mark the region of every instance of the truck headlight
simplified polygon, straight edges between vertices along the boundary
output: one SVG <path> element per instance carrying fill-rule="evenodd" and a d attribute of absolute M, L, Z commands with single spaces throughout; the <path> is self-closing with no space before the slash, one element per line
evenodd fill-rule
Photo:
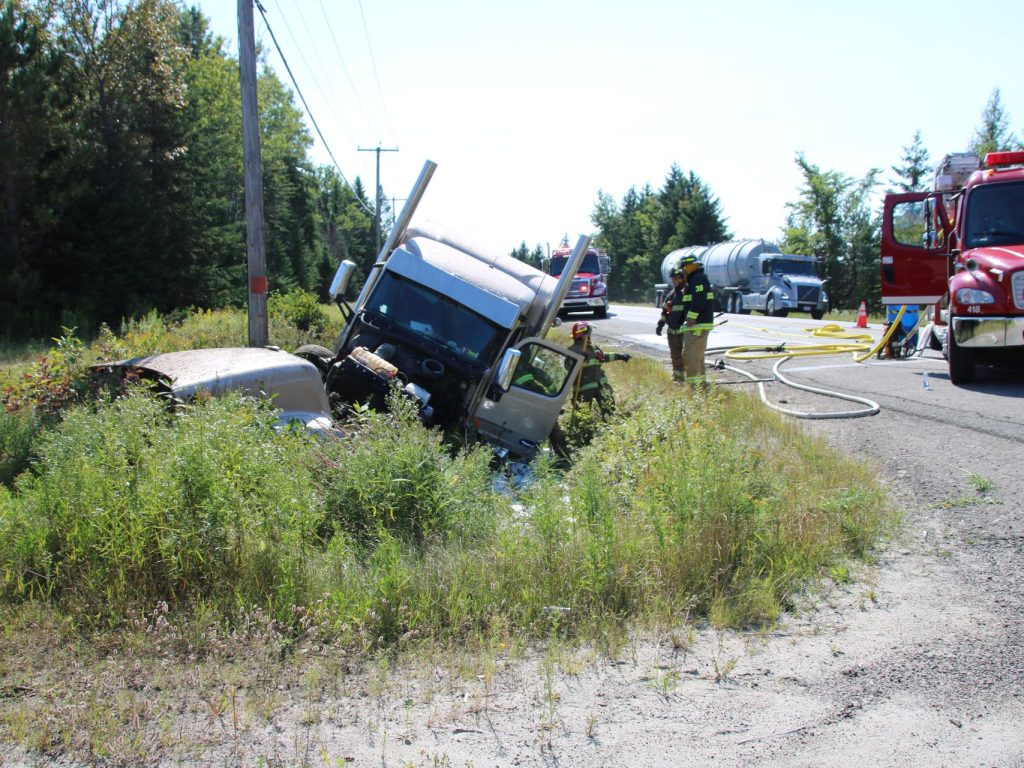
<path fill-rule="evenodd" d="M 962 288 L 957 290 L 956 294 L 957 302 L 961 304 L 972 304 L 976 305 L 985 304 L 995 304 L 995 299 L 993 295 L 987 291 L 973 288 Z"/>

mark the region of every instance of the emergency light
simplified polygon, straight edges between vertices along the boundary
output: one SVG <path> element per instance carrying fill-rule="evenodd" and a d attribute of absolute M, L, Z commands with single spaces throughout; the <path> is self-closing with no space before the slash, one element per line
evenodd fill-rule
<path fill-rule="evenodd" d="M 1003 165 L 1024 164 L 1024 151 L 1001 151 L 987 153 L 985 157 L 985 165 L 990 168 Z"/>

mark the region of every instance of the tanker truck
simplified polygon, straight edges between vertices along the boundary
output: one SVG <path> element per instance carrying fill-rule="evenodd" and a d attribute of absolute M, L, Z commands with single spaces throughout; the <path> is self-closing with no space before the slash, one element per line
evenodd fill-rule
<path fill-rule="evenodd" d="M 755 310 L 768 315 L 785 317 L 790 311 L 809 312 L 814 319 L 821 319 L 828 308 L 828 297 L 821 278 L 817 275 L 817 258 L 810 256 L 784 254 L 776 244 L 750 239 L 724 242 L 705 246 L 690 246 L 670 252 L 663 260 L 661 270 L 664 283 L 656 287 L 656 297 L 663 298 L 669 282 L 669 273 L 685 255 L 693 255 L 700 261 L 711 284 L 717 309 L 728 312 L 746 314 Z"/>

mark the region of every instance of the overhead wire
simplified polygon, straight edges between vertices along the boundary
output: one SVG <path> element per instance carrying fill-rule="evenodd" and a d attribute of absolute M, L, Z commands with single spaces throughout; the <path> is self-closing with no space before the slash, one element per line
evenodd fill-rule
<path fill-rule="evenodd" d="M 309 62 L 304 55 L 304 45 L 299 42 L 290 25 L 287 16 L 281 9 L 278 0 L 274 0 L 275 6 L 285 25 L 287 31 L 298 51 L 299 55 L 306 67 L 312 80 L 338 125 L 346 134 L 353 145 L 358 143 L 349 130 L 344 122 L 334 109 L 334 102 L 341 102 L 333 86 L 333 82 L 323 65 L 323 58 L 318 56 L 316 59 L 332 93 L 330 98 L 326 93 Z M 316 45 L 302 12 L 300 4 L 296 4 L 295 11 L 310 43 L 311 47 L 315 50 Z"/>
<path fill-rule="evenodd" d="M 281 59 L 311 122 L 340 176 L 348 187 L 352 187 L 334 156 L 299 86 L 288 62 L 267 19 L 265 10 L 259 0 L 254 0 L 255 6 L 259 11 L 273 43 Z M 356 195 L 357 201 L 364 210 L 371 215 L 375 215 L 374 211 Z"/>
<path fill-rule="evenodd" d="M 344 56 L 338 43 L 338 39 L 331 24 L 330 19 L 322 0 L 319 0 L 320 7 L 331 41 L 333 45 L 343 72 L 344 73 L 356 104 L 367 125 L 373 133 L 378 133 L 375 126 L 368 113 L 363 103 L 347 65 Z"/>
<path fill-rule="evenodd" d="M 358 4 L 368 51 L 370 59 L 381 107 L 390 132 L 392 137 L 395 138 L 395 133 L 386 105 L 379 77 L 364 11 L 362 1 L 359 0 Z"/>

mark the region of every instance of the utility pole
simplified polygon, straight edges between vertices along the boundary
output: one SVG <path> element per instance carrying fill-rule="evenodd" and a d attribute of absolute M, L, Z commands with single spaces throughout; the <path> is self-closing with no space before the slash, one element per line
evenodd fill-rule
<path fill-rule="evenodd" d="M 381 245 L 381 235 L 380 216 L 382 204 L 380 180 L 380 152 L 397 152 L 399 148 L 383 148 L 379 145 L 375 148 L 358 148 L 357 146 L 358 151 L 371 151 L 376 153 L 376 183 L 375 206 L 375 237 L 376 255 L 380 255 Z"/>
<path fill-rule="evenodd" d="M 243 156 L 247 238 L 249 347 L 267 346 L 269 342 L 267 296 L 268 286 L 265 261 L 263 194 L 256 85 L 256 66 L 253 0 L 238 0 L 239 56 L 243 133 Z"/>

